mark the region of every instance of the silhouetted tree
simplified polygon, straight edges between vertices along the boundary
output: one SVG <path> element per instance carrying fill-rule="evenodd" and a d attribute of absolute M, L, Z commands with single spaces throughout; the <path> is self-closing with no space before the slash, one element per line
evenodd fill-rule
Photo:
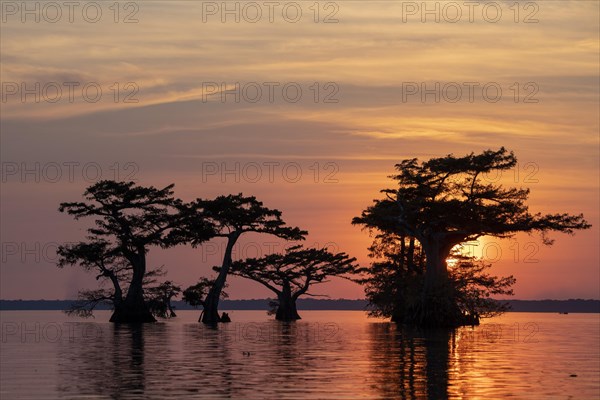
<path fill-rule="evenodd" d="M 112 289 L 102 288 L 95 290 L 83 290 L 79 292 L 77 301 L 67 310 L 67 314 L 73 314 L 85 317 L 91 317 L 94 309 L 100 305 L 109 305 L 113 308 L 122 303 L 123 299 L 122 283 L 128 274 L 129 266 L 124 258 L 111 248 L 109 242 L 91 236 L 89 241 L 63 245 L 59 246 L 57 253 L 59 257 L 57 267 L 62 268 L 68 265 L 80 265 L 84 270 L 97 273 L 96 280 L 100 280 L 101 286 L 106 281 L 110 282 Z"/>
<path fill-rule="evenodd" d="M 505 296 L 514 294 L 512 288 L 516 280 L 512 275 L 507 277 L 498 277 L 490 275 L 487 271 L 492 265 L 481 260 L 477 260 L 473 257 L 466 257 L 457 252 L 453 257 L 456 261 L 455 265 L 448 268 L 454 300 L 458 306 L 462 314 L 470 318 L 472 323 L 478 323 L 480 318 L 488 318 L 501 314 L 509 309 L 508 304 L 504 302 L 493 299 L 492 296 L 502 295 Z"/>
<path fill-rule="evenodd" d="M 96 308 L 103 305 L 114 309 L 115 299 L 113 290 L 105 288 L 99 288 L 101 289 L 90 290 L 84 289 L 79 291 L 77 300 L 70 304 L 70 307 L 63 311 L 69 315 L 75 315 L 84 318 L 89 318 L 94 316 L 93 313 Z"/>
<path fill-rule="evenodd" d="M 144 299 L 144 279 L 147 272 L 146 255 L 150 246 L 168 247 L 180 242 L 183 233 L 179 231 L 180 218 L 177 208 L 181 202 L 173 198 L 172 184 L 162 189 L 138 186 L 133 182 L 118 182 L 105 180 L 88 187 L 84 194 L 86 202 L 61 203 L 59 211 L 68 213 L 78 219 L 85 217 L 94 217 L 94 227 L 88 229 L 90 243 L 92 247 L 74 247 L 64 246 L 60 249 L 64 258 L 84 266 L 97 264 L 93 246 L 99 243 L 106 248 L 102 251 L 118 260 L 120 265 L 124 259 L 131 274 L 126 294 L 120 300 L 116 297 L 114 312 L 109 321 L 114 322 L 154 322 L 155 320 Z M 198 229 L 195 239 L 197 243 L 209 238 Z"/>
<path fill-rule="evenodd" d="M 209 279 L 202 276 L 197 283 L 189 287 L 183 291 L 183 301 L 194 307 L 202 306 L 203 308 L 200 319 L 201 320 L 203 315 L 205 311 L 206 303 L 206 299 L 211 287 L 213 287 L 216 279 Z M 219 298 L 224 299 L 228 297 L 228 294 L 222 289 Z M 226 283 L 223 288 L 227 287 Z"/>
<path fill-rule="evenodd" d="M 95 309 L 99 306 L 104 305 L 110 307 L 113 311 L 123 300 L 123 294 L 122 287 L 129 287 L 133 274 L 128 261 L 111 250 L 108 242 L 101 239 L 90 238 L 89 242 L 81 242 L 59 246 L 57 253 L 59 255 L 58 266 L 62 268 L 68 265 L 79 265 L 87 271 L 97 273 L 96 280 L 100 281 L 100 287 L 109 282 L 110 287 L 103 287 L 93 290 L 79 290 L 78 298 L 65 312 L 70 315 L 76 315 L 82 317 L 92 317 Z M 182 291 L 179 287 L 174 285 L 169 281 L 164 282 L 157 285 L 157 278 L 166 275 L 163 267 L 147 270 L 143 280 L 144 292 L 144 297 L 151 313 L 155 316 L 166 318 L 176 316 L 171 306 L 171 299 Z"/>
<path fill-rule="evenodd" d="M 170 281 L 165 281 L 153 287 L 149 287 L 146 291 L 145 296 L 150 309 L 153 314 L 162 318 L 172 318 L 177 316 L 172 305 L 172 299 L 181 293 L 182 290 L 180 286 L 176 285 Z"/>
<path fill-rule="evenodd" d="M 211 324 L 219 322 L 218 306 L 223 288 L 232 263 L 232 253 L 234 246 L 241 235 L 249 232 L 269 234 L 288 240 L 303 240 L 306 232 L 296 227 L 288 227 L 281 218 L 281 214 L 279 210 L 267 208 L 253 196 L 247 197 L 239 194 L 235 195 L 219 196 L 212 200 L 198 199 L 187 206 L 187 222 L 186 226 L 191 244 L 195 246 L 204 241 L 204 235 L 205 221 L 211 224 L 213 232 L 211 236 L 227 238 L 227 244 L 217 278 L 209 289 L 203 302 L 204 311 L 201 317 L 201 322 Z M 200 236 L 195 235 L 199 232 Z"/>
<path fill-rule="evenodd" d="M 379 258 L 368 268 L 362 268 L 361 272 L 366 275 L 356 281 L 365 285 L 365 293 L 371 307 L 369 314 L 378 317 L 391 317 L 391 321 L 410 324 L 415 321 L 414 311 L 418 310 L 424 283 L 426 266 L 424 254 L 419 243 L 413 238 L 402 237 L 392 234 L 378 234 L 369 250 L 372 258 Z M 465 317 L 465 323 L 477 324 L 480 318 L 495 316 L 507 310 L 507 304 L 493 299 L 491 295 L 513 295 L 511 287 L 516 281 L 512 276 L 498 278 L 485 272 L 492 266 L 480 260 L 462 255 L 458 248 L 450 254 L 454 261 L 448 268 L 449 282 L 447 296 L 455 302 Z"/>
<path fill-rule="evenodd" d="M 526 204 L 530 190 L 519 188 L 505 188 L 499 184 L 487 183 L 482 179 L 485 173 L 513 168 L 517 161 L 513 153 L 501 148 L 497 151 L 487 150 L 480 154 L 472 153 L 463 157 L 448 156 L 420 162 L 416 159 L 407 159 L 396 165 L 399 174 L 390 176 L 398 182 L 398 188 L 382 190 L 388 197 L 379 201 L 362 212 L 361 216 L 353 219 L 353 224 L 362 225 L 366 228 L 415 238 L 420 244 L 426 256 L 426 267 L 422 298 L 415 312 L 414 323 L 425 326 L 456 326 L 464 323 L 463 315 L 458 305 L 446 296 L 449 290 L 446 260 L 456 245 L 487 235 L 497 237 L 510 237 L 519 232 L 540 232 L 545 244 L 551 244 L 545 235 L 552 230 L 571 234 L 576 230 L 590 228 L 582 215 L 530 213 Z"/>
<path fill-rule="evenodd" d="M 272 254 L 259 258 L 249 258 L 243 261 L 237 261 L 232 264 L 230 272 L 235 275 L 250 279 L 260 283 L 272 291 L 277 295 L 277 309 L 275 313 L 277 320 L 290 321 L 300 319 L 296 306 L 296 300 L 303 295 L 308 295 L 309 286 L 326 282 L 326 278 L 332 276 L 341 276 L 355 273 L 358 267 L 353 263 L 357 260 L 344 253 L 334 254 L 325 249 L 308 248 L 306 249 L 301 246 L 292 246 L 283 254 Z"/>
<path fill-rule="evenodd" d="M 356 281 L 364 285 L 366 297 L 371 305 L 370 315 L 381 317 L 390 317 L 393 322 L 402 322 L 411 304 L 420 296 L 425 268 L 425 262 L 424 253 L 418 243 L 411 237 L 401 236 L 391 233 L 377 235 L 369 249 L 369 256 L 378 260 L 373 262 L 370 267 L 361 269 L 363 276 Z"/>

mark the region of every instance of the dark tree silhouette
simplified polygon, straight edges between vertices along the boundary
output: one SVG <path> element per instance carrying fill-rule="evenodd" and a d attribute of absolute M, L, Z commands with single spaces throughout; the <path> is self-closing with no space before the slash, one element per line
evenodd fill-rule
<path fill-rule="evenodd" d="M 150 246 L 165 247 L 180 243 L 183 233 L 179 230 L 181 217 L 177 211 L 180 201 L 173 198 L 172 184 L 162 189 L 138 186 L 133 182 L 118 182 L 105 180 L 88 187 L 84 194 L 86 202 L 61 203 L 59 211 L 68 213 L 78 219 L 85 217 L 94 217 L 94 227 L 88 229 L 90 245 L 100 243 L 106 246 L 105 253 L 121 261 L 126 260 L 127 267 L 131 270 L 131 278 L 125 295 L 114 303 L 114 312 L 109 321 L 114 322 L 154 322 L 155 320 L 144 298 L 144 279 L 147 273 L 146 256 Z M 97 256 L 91 247 L 85 248 L 74 248 L 65 245 L 62 249 L 62 256 L 84 266 L 94 264 Z M 196 243 L 209 238 L 205 231 L 197 230 Z"/>
<path fill-rule="evenodd" d="M 334 254 L 325 249 L 308 248 L 306 249 L 301 246 L 294 246 L 286 250 L 285 254 L 272 254 L 259 258 L 249 258 L 243 261 L 237 261 L 232 264 L 230 273 L 259 282 L 277 295 L 277 308 L 275 314 L 277 320 L 288 321 L 293 321 L 301 318 L 297 313 L 296 300 L 303 295 L 308 295 L 309 286 L 325 282 L 327 277 L 334 276 L 341 276 L 355 273 L 358 268 L 355 258 L 351 258 L 345 253 Z"/>
<path fill-rule="evenodd" d="M 362 268 L 361 271 L 364 275 L 356 281 L 365 285 L 365 294 L 371 306 L 370 315 L 381 317 L 391 317 L 392 321 L 409 324 L 414 323 L 414 313 L 419 307 L 424 281 L 426 266 L 424 253 L 419 243 L 413 237 L 402 237 L 391 233 L 377 235 L 370 249 L 370 257 L 379 259 L 368 268 Z M 511 287 L 516 281 L 512 276 L 498 278 L 487 273 L 491 265 L 471 257 L 462 256 L 459 248 L 450 254 L 454 262 L 448 267 L 449 289 L 447 296 L 451 296 L 465 317 L 465 323 L 477 324 L 481 318 L 497 315 L 507 310 L 507 304 L 493 299 L 491 295 L 513 295 Z"/>
<path fill-rule="evenodd" d="M 172 282 L 167 280 L 153 287 L 149 287 L 145 292 L 146 300 L 153 315 L 163 318 L 172 318 L 177 316 L 172 305 L 172 299 L 181 293 L 182 290 L 180 286 L 176 285 Z"/>
<path fill-rule="evenodd" d="M 120 284 L 127 279 L 129 267 L 125 259 L 112 249 L 109 243 L 99 238 L 90 237 L 89 242 L 81 242 L 59 246 L 57 253 L 59 257 L 58 266 L 62 268 L 68 265 L 79 265 L 87 271 L 93 271 L 97 273 L 96 280 L 110 282 L 112 289 L 103 288 L 95 290 L 83 290 L 79 292 L 78 300 L 67 310 L 67 314 L 75 314 L 84 317 L 91 317 L 94 309 L 101 304 L 109 305 L 113 308 L 123 303 L 123 292 Z"/>
<path fill-rule="evenodd" d="M 369 312 L 370 315 L 378 317 L 389 317 L 394 322 L 402 322 L 411 305 L 419 296 L 425 268 L 425 261 L 424 252 L 414 238 L 389 233 L 377 235 L 369 249 L 369 256 L 377 260 L 373 262 L 370 267 L 361 269 L 362 276 L 356 281 L 364 285 L 366 297 L 372 307 Z"/>
<path fill-rule="evenodd" d="M 472 257 L 466 257 L 457 252 L 453 257 L 456 261 L 455 265 L 449 268 L 449 275 L 452 285 L 454 298 L 463 315 L 471 319 L 472 323 L 479 323 L 479 318 L 488 318 L 501 314 L 509 309 L 508 304 L 503 302 L 494 300 L 491 296 L 500 295 L 506 296 L 515 294 L 511 288 L 517 280 L 513 276 L 499 277 L 493 276 L 487 273 L 487 269 L 491 268 L 491 264 L 486 263 L 482 260 L 476 260 Z"/>
<path fill-rule="evenodd" d="M 79 265 L 87 271 L 97 273 L 96 279 L 100 282 L 101 288 L 94 290 L 79 290 L 78 298 L 65 312 L 70 315 L 76 315 L 82 317 L 92 317 L 95 309 L 101 305 L 109 306 L 113 311 L 123 300 L 123 294 L 122 287 L 129 287 L 133 273 L 127 260 L 111 251 L 108 243 L 100 239 L 90 238 L 90 242 L 82 242 L 60 246 L 57 252 L 59 256 L 58 265 L 61 269 L 68 265 Z M 162 267 L 150 269 L 146 272 L 143 282 L 145 300 L 152 314 L 162 318 L 167 318 L 175 316 L 170 300 L 182 290 L 174 285 L 169 281 L 157 284 L 157 277 L 163 277 L 166 273 Z M 102 287 L 109 283 L 110 287 Z"/>
<path fill-rule="evenodd" d="M 202 306 L 203 308 L 200 319 L 201 320 L 203 315 L 205 311 L 206 303 L 205 301 L 211 287 L 213 287 L 216 279 L 209 279 L 202 276 L 196 284 L 189 287 L 183 291 L 183 301 L 194 307 Z M 228 297 L 228 294 L 222 289 L 219 298 L 224 299 Z M 220 267 L 213 267 L 217 269 Z M 224 288 L 228 286 L 225 284 Z"/>
<path fill-rule="evenodd" d="M 510 237 L 519 232 L 540 232 L 546 244 L 551 244 L 545 235 L 552 230 L 572 234 L 576 230 L 590 228 L 582 215 L 530 213 L 526 204 L 530 190 L 519 188 L 505 188 L 501 185 L 485 182 L 483 178 L 486 173 L 514 168 L 517 161 L 513 153 L 501 148 L 496 151 L 489 150 L 477 155 L 473 153 L 459 158 L 450 155 L 421 162 L 416 159 L 406 159 L 395 166 L 399 173 L 390 177 L 398 182 L 398 188 L 382 190 L 388 198 L 377 200 L 359 216 L 353 219 L 353 223 L 382 232 L 413 237 L 421 244 L 426 256 L 426 271 L 422 298 L 415 323 L 425 326 L 455 326 L 463 323 L 463 316 L 457 304 L 444 295 L 448 290 L 448 274 L 446 260 L 454 246 L 486 235 L 496 237 Z"/>
<path fill-rule="evenodd" d="M 240 194 L 236 195 L 219 196 L 212 200 L 206 200 L 198 199 L 186 206 L 188 216 L 186 226 L 191 244 L 195 246 L 204 241 L 204 222 L 211 224 L 213 232 L 211 236 L 227 238 L 227 244 L 217 278 L 209 290 L 204 301 L 204 311 L 201 317 L 201 322 L 209 324 L 220 322 L 218 311 L 219 300 L 232 263 L 232 252 L 235 245 L 240 236 L 249 232 L 269 234 L 288 240 L 302 240 L 307 233 L 298 228 L 286 226 L 279 210 L 267 208 L 253 196 L 247 197 Z"/>

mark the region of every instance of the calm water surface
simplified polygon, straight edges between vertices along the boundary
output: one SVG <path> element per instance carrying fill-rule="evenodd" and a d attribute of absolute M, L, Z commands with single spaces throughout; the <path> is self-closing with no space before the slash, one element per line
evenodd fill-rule
<path fill-rule="evenodd" d="M 2 311 L 0 315 L 2 326 L 0 385 L 0 399 L 137 399 L 183 398 L 234 399 L 496 399 L 510 397 L 518 399 L 600 399 L 600 314 L 575 314 L 511 313 L 486 321 L 480 327 L 430 332 L 402 329 L 390 323 L 368 318 L 360 311 L 303 311 L 303 320 L 289 324 L 272 321 L 263 311 L 230 311 L 233 322 L 211 329 L 196 322 L 198 311 L 181 311 L 176 319 L 140 327 L 118 326 L 108 323 L 109 312 L 98 312 L 94 320 L 82 320 L 52 311 Z"/>

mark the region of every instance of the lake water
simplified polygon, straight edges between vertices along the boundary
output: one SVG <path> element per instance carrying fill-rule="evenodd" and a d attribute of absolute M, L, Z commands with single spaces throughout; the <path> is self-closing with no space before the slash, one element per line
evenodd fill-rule
<path fill-rule="evenodd" d="M 480 327 L 434 332 L 402 329 L 385 321 L 368 318 L 361 311 L 302 311 L 303 320 L 293 323 L 278 323 L 261 311 L 230 311 L 233 322 L 212 329 L 197 323 L 198 311 L 180 311 L 178 318 L 136 328 L 109 324 L 109 312 L 98 312 L 95 319 L 83 320 L 52 311 L 2 311 L 0 315 L 2 326 L 0 384 L 0 399 L 159 399 L 163 398 L 256 399 L 494 399 L 509 397 L 520 399 L 600 399 L 600 314 L 576 314 L 510 313 L 485 321 Z"/>

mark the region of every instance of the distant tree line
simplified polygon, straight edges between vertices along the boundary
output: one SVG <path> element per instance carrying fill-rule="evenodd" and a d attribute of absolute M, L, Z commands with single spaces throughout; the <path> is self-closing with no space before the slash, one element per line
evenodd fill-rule
<path fill-rule="evenodd" d="M 415 159 L 404 160 L 396 165 L 397 174 L 390 177 L 398 183 L 396 188 L 382 190 L 386 197 L 376 201 L 351 222 L 365 228 L 375 235 L 370 251 L 373 262 L 369 267 L 359 267 L 355 259 L 344 253 L 333 253 L 326 249 L 290 245 L 286 251 L 243 260 L 233 260 L 232 252 L 239 238 L 248 232 L 269 235 L 292 242 L 304 240 L 309 232 L 285 223 L 279 210 L 266 207 L 253 196 L 233 194 L 185 202 L 175 197 L 172 185 L 162 188 L 140 186 L 133 182 L 101 181 L 87 188 L 82 202 L 61 202 L 59 210 L 77 219 L 90 218 L 93 223 L 82 242 L 60 245 L 58 267 L 76 265 L 96 274 L 100 289 L 80 291 L 78 300 L 68 312 L 88 317 L 99 304 L 110 304 L 113 310 L 111 321 L 124 323 L 155 322 L 157 317 L 169 318 L 176 315 L 170 301 L 181 294 L 186 303 L 204 308 L 199 321 L 208 324 L 230 321 L 228 316 L 219 314 L 219 300 L 226 297 L 227 276 L 231 274 L 258 282 L 274 293 L 273 312 L 278 320 L 291 321 L 300 319 L 295 302 L 300 296 L 309 295 L 309 288 L 334 276 L 348 278 L 363 284 L 373 315 L 387 317 L 399 323 L 422 326 L 455 326 L 479 323 L 479 318 L 493 316 L 506 310 L 506 305 L 492 300 L 492 295 L 512 295 L 513 276 L 498 278 L 487 273 L 490 266 L 477 259 L 464 256 L 460 251 L 460 244 L 485 236 L 509 237 L 519 232 L 541 232 L 545 244 L 552 244 L 546 235 L 550 230 L 569 233 L 590 227 L 582 215 L 529 213 L 526 203 L 529 189 L 508 188 L 481 180 L 483 174 L 515 167 L 516 159 L 513 153 L 503 148 L 457 158 L 451 155 L 422 162 Z M 197 283 L 185 289 L 169 280 L 158 282 L 165 274 L 165 267 L 153 268 L 147 254 L 152 247 L 167 248 L 182 245 L 197 247 L 216 237 L 227 241 L 221 265 L 213 267 L 216 277 L 200 277 Z"/>

